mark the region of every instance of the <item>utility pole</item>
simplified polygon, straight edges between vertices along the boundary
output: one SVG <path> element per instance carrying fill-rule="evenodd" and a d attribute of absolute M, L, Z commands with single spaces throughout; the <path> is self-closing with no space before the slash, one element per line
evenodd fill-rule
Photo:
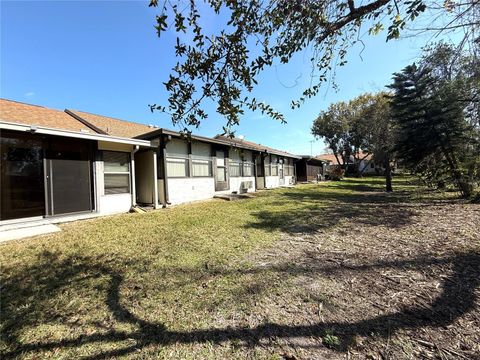
<path fill-rule="evenodd" d="M 315 140 L 310 140 L 311 148 L 311 155 L 310 153 L 311 157 L 313 157 L 313 142 L 314 144 Z"/>

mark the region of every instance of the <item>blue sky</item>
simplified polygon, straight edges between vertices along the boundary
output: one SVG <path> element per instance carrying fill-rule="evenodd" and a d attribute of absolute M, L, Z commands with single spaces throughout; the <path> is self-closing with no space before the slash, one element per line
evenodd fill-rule
<path fill-rule="evenodd" d="M 1 1 L 1 70 L 0 95 L 4 98 L 60 109 L 70 108 L 168 128 L 173 128 L 167 115 L 149 112 L 148 103 L 166 104 L 167 95 L 163 85 L 175 60 L 171 46 L 175 36 L 172 32 L 159 39 L 153 27 L 158 9 L 148 8 L 148 1 L 33 1 Z M 324 153 L 323 141 L 311 142 L 310 126 L 316 116 L 332 102 L 349 99 L 363 92 L 380 90 L 389 83 L 392 74 L 415 60 L 429 35 L 385 43 L 385 32 L 375 37 L 366 36 L 364 40 L 366 47 L 362 53 L 360 47 L 351 49 L 348 65 L 338 69 L 337 80 L 339 91 L 328 88 L 296 110 L 289 109 L 290 100 L 298 98 L 309 79 L 310 67 L 308 54 L 299 54 L 291 64 L 268 69 L 261 77 L 254 96 L 269 103 L 286 116 L 287 124 L 281 124 L 258 113 L 246 113 L 236 133 L 250 140 L 298 154 Z M 194 133 L 212 137 L 220 131 L 225 120 L 210 107 L 209 118 Z M 204 25 L 215 27 L 215 19 L 209 16 Z"/>

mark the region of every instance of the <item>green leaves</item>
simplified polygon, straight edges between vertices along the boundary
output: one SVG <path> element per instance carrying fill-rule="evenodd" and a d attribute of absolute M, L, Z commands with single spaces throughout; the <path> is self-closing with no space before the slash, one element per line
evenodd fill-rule
<path fill-rule="evenodd" d="M 156 17 L 157 26 L 156 24 L 154 27 L 157 32 L 157 36 L 160 37 L 162 32 L 166 30 L 167 28 L 167 18 L 168 18 L 166 14 L 163 14 Z"/>
<path fill-rule="evenodd" d="M 195 0 L 171 2 L 166 0 L 160 7 L 157 0 L 152 0 L 149 6 L 158 7 L 161 13 L 156 18 L 155 28 L 159 36 L 168 29 L 174 29 L 178 36 L 173 49 L 178 61 L 164 87 L 169 92 L 168 103 L 162 109 L 171 114 L 172 123 L 198 126 L 205 117 L 204 102 L 214 103 L 218 113 L 225 117 L 227 130 L 239 123 L 245 109 L 259 111 L 279 121 L 285 121 L 284 116 L 263 104 L 251 94 L 258 83 L 261 72 L 272 65 L 289 63 L 294 55 L 302 51 L 308 51 L 312 66 L 311 83 L 306 89 L 299 89 L 299 98 L 291 101 L 291 108 L 296 109 L 309 99 L 315 97 L 326 83 L 336 89 L 335 77 L 337 67 L 347 65 L 347 53 L 363 36 L 362 24 L 369 23 L 368 35 L 376 35 L 387 29 L 386 40 L 398 39 L 409 22 L 413 21 L 427 9 L 428 0 L 373 0 L 365 2 L 356 2 L 349 0 L 320 1 L 264 0 L 239 1 L 223 0 L 205 0 L 205 7 Z M 203 29 L 199 21 L 207 16 L 226 23 L 222 28 L 214 30 Z"/>

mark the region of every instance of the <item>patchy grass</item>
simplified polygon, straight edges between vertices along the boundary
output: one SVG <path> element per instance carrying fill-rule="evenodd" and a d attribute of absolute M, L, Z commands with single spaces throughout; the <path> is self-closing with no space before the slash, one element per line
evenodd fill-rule
<path fill-rule="evenodd" d="M 382 178 L 367 178 L 259 192 L 253 199 L 229 202 L 216 200 L 175 207 L 145 214 L 129 214 L 62 225 L 63 232 L 0 246 L 1 283 L 2 358 L 141 358 L 256 358 L 261 359 L 298 358 L 345 358 L 345 354 L 362 358 L 475 358 L 479 352 L 480 207 L 455 198 L 455 194 L 429 191 L 407 178 L 395 179 L 395 193 L 384 194 Z"/>

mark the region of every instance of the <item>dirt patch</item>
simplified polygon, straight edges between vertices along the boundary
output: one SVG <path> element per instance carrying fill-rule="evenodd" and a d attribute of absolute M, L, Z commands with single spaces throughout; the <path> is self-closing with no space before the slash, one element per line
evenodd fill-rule
<path fill-rule="evenodd" d="M 357 220 L 342 221 L 332 228 L 298 234 L 285 233 L 280 241 L 273 247 L 248 259 L 260 271 L 277 271 L 278 290 L 265 297 L 258 306 L 258 312 L 268 311 L 268 316 L 261 320 L 268 325 L 262 330 L 269 334 L 267 348 L 287 358 L 343 358 L 401 359 L 422 358 L 455 359 L 475 359 L 480 358 L 480 213 L 479 206 L 460 202 L 393 203 L 376 207 L 379 223 L 366 226 L 360 210 Z M 410 212 L 409 223 L 391 217 L 391 207 L 398 211 Z"/>

